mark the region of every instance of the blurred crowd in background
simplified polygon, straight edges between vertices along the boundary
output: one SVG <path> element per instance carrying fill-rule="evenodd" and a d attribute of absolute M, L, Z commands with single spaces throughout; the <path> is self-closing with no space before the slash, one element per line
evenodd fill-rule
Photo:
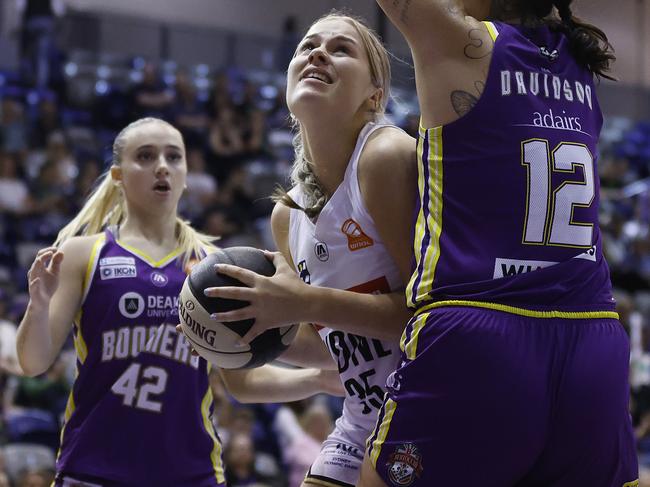
<path fill-rule="evenodd" d="M 48 24 L 35 22 L 23 30 L 21 65 L 18 70 L 0 70 L 0 398 L 0 486 L 38 487 L 50 485 L 63 412 L 74 376 L 75 358 L 71 342 L 48 372 L 37 378 L 22 377 L 16 360 L 15 344 L 16 328 L 28 302 L 26 274 L 37 250 L 52 243 L 59 229 L 78 211 L 99 175 L 111 165 L 112 143 L 118 131 L 131 121 L 148 115 L 165 119 L 182 131 L 187 148 L 188 188 L 181 202 L 181 214 L 205 233 L 220 237 L 219 246 L 246 245 L 273 250 L 269 218 L 273 204 L 269 197 L 278 183 L 286 186 L 293 156 L 291 122 L 284 98 L 284 71 L 296 39 L 289 39 L 274 71 L 243 71 L 233 66 L 183 65 L 182 60 L 169 60 L 156 64 L 140 57 L 82 51 L 60 52 L 51 40 Z M 601 219 L 604 242 L 621 319 L 631 338 L 632 413 L 637 433 L 642 469 L 650 468 L 650 123 L 606 117 L 600 151 Z M 341 399 L 322 396 L 293 404 L 240 405 L 225 392 L 217 374 L 213 377 L 216 419 L 225 448 L 224 455 L 230 485 L 297 486 L 340 412 Z M 414 136 L 419 119 L 414 91 L 396 89 L 387 116 Z"/>

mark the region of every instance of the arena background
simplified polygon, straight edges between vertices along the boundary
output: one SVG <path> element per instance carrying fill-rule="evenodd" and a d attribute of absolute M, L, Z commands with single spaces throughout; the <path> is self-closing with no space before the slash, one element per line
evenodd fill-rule
<path fill-rule="evenodd" d="M 15 357 L 15 329 L 26 307 L 26 272 L 36 251 L 52 241 L 58 230 L 78 209 L 96 177 L 105 169 L 116 130 L 142 114 L 161 116 L 181 127 L 188 143 L 189 189 L 181 210 L 199 228 L 222 237 L 221 244 L 273 248 L 268 221 L 271 205 L 267 198 L 276 183 L 285 184 L 291 160 L 291 137 L 283 98 L 284 68 L 300 36 L 314 19 L 334 8 L 344 8 L 367 19 L 394 54 L 394 93 L 389 112 L 394 121 L 413 133 L 419 117 L 407 46 L 371 0 L 52 0 L 56 14 L 45 32 L 36 33 L 23 21 L 20 9 L 25 0 L 0 0 L 0 390 L 2 394 L 0 430 L 0 472 L 5 471 L 10 485 L 39 487 L 49 485 L 63 408 L 74 373 L 74 353 L 69 345 L 51 370 L 39 378 L 20 378 Z M 650 467 L 650 131 L 650 2 L 646 0 L 578 0 L 577 13 L 605 30 L 619 56 L 614 71 L 620 82 L 602 82 L 598 90 L 605 118 L 599 161 L 602 185 L 602 226 L 621 318 L 631 337 L 632 412 L 638 440 L 642 485 Z M 219 431 L 225 443 L 232 485 L 252 485 L 236 479 L 255 478 L 258 485 L 292 486 L 340 410 L 340 400 L 324 396 L 288 405 L 242 406 L 229 397 L 217 380 L 214 387 Z M 238 151 L 225 151 L 213 138 L 238 139 Z M 296 29 L 286 27 L 291 17 Z"/>

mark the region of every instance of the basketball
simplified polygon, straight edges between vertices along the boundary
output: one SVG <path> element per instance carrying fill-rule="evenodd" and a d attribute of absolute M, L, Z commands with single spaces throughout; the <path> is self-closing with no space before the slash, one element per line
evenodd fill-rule
<path fill-rule="evenodd" d="M 233 247 L 217 251 L 207 256 L 194 266 L 185 281 L 180 294 L 179 303 L 179 318 L 185 336 L 199 355 L 218 367 L 228 369 L 252 368 L 260 366 L 273 360 L 289 347 L 299 328 L 295 325 L 270 329 L 258 336 L 245 348 L 237 347 L 236 343 L 255 324 L 253 319 L 225 323 L 217 322 L 209 317 L 212 313 L 230 311 L 246 306 L 248 302 L 226 299 L 205 297 L 204 288 L 227 286 L 244 286 L 240 281 L 216 273 L 214 264 L 230 264 L 245 268 L 265 276 L 272 276 L 276 269 L 260 250 L 250 247 Z"/>

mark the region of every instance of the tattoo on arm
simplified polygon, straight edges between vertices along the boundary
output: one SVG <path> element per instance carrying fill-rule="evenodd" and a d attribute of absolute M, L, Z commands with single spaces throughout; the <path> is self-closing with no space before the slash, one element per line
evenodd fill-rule
<path fill-rule="evenodd" d="M 460 90 L 456 90 L 451 93 L 451 102 L 454 109 L 457 114 L 462 117 L 466 114 L 477 104 L 478 98 L 471 94 L 465 91 Z"/>
<path fill-rule="evenodd" d="M 484 41 L 485 33 L 482 29 L 474 28 L 469 31 L 468 36 L 470 41 L 464 48 L 464 53 L 467 58 L 476 60 L 484 58 L 490 54 L 493 47 Z"/>

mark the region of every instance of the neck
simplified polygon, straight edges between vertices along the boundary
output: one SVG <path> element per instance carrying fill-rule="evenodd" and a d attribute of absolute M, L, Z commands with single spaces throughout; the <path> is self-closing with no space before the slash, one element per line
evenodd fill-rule
<path fill-rule="evenodd" d="M 158 246 L 171 248 L 175 248 L 177 244 L 176 229 L 176 212 L 163 215 L 142 215 L 135 212 L 129 211 L 124 222 L 120 227 L 120 238 L 128 237 L 135 238 L 141 238 Z"/>
<path fill-rule="evenodd" d="M 328 196 L 332 195 L 343 180 L 347 166 L 356 144 L 359 133 L 365 124 L 365 120 L 352 120 L 346 124 L 339 121 L 328 123 L 316 120 L 311 123 L 301 123 L 306 156 L 313 163 L 315 175 Z"/>

